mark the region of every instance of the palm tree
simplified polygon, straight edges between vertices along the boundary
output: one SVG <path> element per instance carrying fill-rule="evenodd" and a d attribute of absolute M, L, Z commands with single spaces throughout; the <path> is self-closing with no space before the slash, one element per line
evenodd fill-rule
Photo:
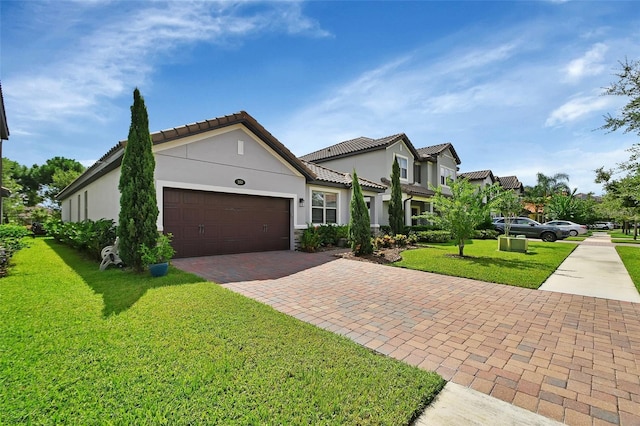
<path fill-rule="evenodd" d="M 541 173 L 537 173 L 537 184 L 536 186 L 540 187 L 542 193 L 546 197 L 559 193 L 569 193 L 571 192 L 568 184 L 569 180 L 569 175 L 565 173 L 557 173 L 552 176 L 547 176 Z"/>
<path fill-rule="evenodd" d="M 571 191 L 568 184 L 569 179 L 569 175 L 565 173 L 557 173 L 551 176 L 547 176 L 542 173 L 537 173 L 537 183 L 534 187 L 529 186 L 525 187 L 525 201 L 531 204 L 535 207 L 536 220 L 541 221 L 544 214 L 544 207 L 552 195 L 557 194 L 569 194 Z"/>

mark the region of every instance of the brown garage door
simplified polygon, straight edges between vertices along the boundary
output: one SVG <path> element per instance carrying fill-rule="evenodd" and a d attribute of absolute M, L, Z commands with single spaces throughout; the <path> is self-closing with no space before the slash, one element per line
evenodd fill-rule
<path fill-rule="evenodd" d="M 290 199 L 200 191 L 168 188 L 164 188 L 164 230 L 173 234 L 173 245 L 176 250 L 176 257 L 189 257 L 275 250 L 288 250 L 290 246 Z"/>

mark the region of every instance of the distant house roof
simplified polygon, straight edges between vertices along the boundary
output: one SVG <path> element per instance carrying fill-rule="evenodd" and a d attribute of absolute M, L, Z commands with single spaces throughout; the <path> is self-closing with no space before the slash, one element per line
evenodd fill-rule
<path fill-rule="evenodd" d="M 352 182 L 352 175 L 349 173 L 345 173 L 332 170 L 317 164 L 316 164 L 302 160 L 305 165 L 315 174 L 317 180 L 328 183 L 338 184 L 341 186 L 351 186 Z M 369 188 L 380 191 L 385 191 L 387 187 L 369 180 L 358 177 L 358 181 L 360 186 Z"/>
<path fill-rule="evenodd" d="M 436 156 L 440 154 L 447 149 L 449 149 L 456 160 L 456 164 L 461 164 L 460 158 L 451 143 L 445 143 L 416 149 L 420 156 L 421 159 L 426 160 L 432 159 Z"/>
<path fill-rule="evenodd" d="M 494 176 L 491 170 L 481 170 L 483 171 L 478 171 L 458 173 L 458 177 L 465 178 L 469 180 L 483 180 L 489 178 L 491 179 L 491 182 L 496 182 L 497 179 Z"/>
<path fill-rule="evenodd" d="M 394 144 L 399 141 L 403 140 L 416 159 L 420 156 L 407 136 L 403 133 L 399 133 L 393 135 L 377 139 L 368 138 L 363 136 L 342 142 L 305 155 L 300 157 L 303 160 L 311 162 L 322 162 L 337 158 L 345 157 L 362 153 L 384 149 Z"/>
<path fill-rule="evenodd" d="M 498 180 L 503 188 L 508 189 L 513 189 L 521 191 L 524 189 L 523 185 L 518 179 L 516 176 L 506 176 L 504 177 L 497 177 Z"/>
<path fill-rule="evenodd" d="M 5 110 L 4 101 L 2 93 L 2 88 L 0 82 L 0 140 L 9 140 L 9 132 L 6 115 Z"/>

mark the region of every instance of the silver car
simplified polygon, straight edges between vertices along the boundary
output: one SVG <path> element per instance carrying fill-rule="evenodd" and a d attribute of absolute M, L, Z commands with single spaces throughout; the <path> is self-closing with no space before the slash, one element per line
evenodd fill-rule
<path fill-rule="evenodd" d="M 575 236 L 587 233 L 588 231 L 587 226 L 578 224 L 570 221 L 562 220 L 554 220 L 543 223 L 545 225 L 555 226 L 561 229 L 568 231 L 570 236 Z"/>

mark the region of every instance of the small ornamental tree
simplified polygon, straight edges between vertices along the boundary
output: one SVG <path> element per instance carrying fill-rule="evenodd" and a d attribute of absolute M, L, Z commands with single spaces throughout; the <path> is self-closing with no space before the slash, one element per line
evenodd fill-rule
<path fill-rule="evenodd" d="M 352 176 L 352 196 L 350 204 L 350 219 L 348 232 L 350 245 L 354 254 L 359 255 L 371 254 L 374 250 L 371 242 L 370 219 L 355 169 Z"/>
<path fill-rule="evenodd" d="M 392 166 L 391 183 L 391 197 L 388 208 L 389 218 L 389 225 L 393 235 L 404 233 L 404 212 L 402 200 L 402 191 L 400 183 L 400 168 L 396 157 L 394 158 L 394 162 Z"/>
<path fill-rule="evenodd" d="M 504 218 L 504 226 L 505 236 L 509 237 L 512 220 L 520 214 L 523 209 L 522 201 L 518 195 L 517 196 L 513 190 L 502 190 L 494 200 L 494 204 Z"/>
<path fill-rule="evenodd" d="M 118 229 L 119 245 L 119 254 L 124 262 L 139 272 L 143 270 L 143 264 L 140 250 L 141 246 L 154 247 L 158 239 L 157 223 L 158 211 L 154 181 L 155 160 L 152 151 L 152 144 L 148 122 L 148 116 L 144 100 L 136 87 L 133 94 L 134 100 L 131 110 L 131 124 L 122 162 L 119 185 L 119 189 L 121 193 Z"/>
<path fill-rule="evenodd" d="M 455 243 L 459 250 L 459 256 L 464 256 L 465 240 L 470 239 L 473 235 L 475 229 L 482 222 L 493 205 L 491 194 L 495 193 L 497 189 L 496 184 L 482 188 L 472 184 L 466 179 L 459 179 L 455 180 L 447 179 L 451 192 L 451 196 L 442 194 L 442 186 L 436 187 L 436 193 L 431 200 L 438 214 L 428 217 L 437 223 L 444 229 L 450 231 Z M 484 199 L 490 200 L 486 205 Z"/>

